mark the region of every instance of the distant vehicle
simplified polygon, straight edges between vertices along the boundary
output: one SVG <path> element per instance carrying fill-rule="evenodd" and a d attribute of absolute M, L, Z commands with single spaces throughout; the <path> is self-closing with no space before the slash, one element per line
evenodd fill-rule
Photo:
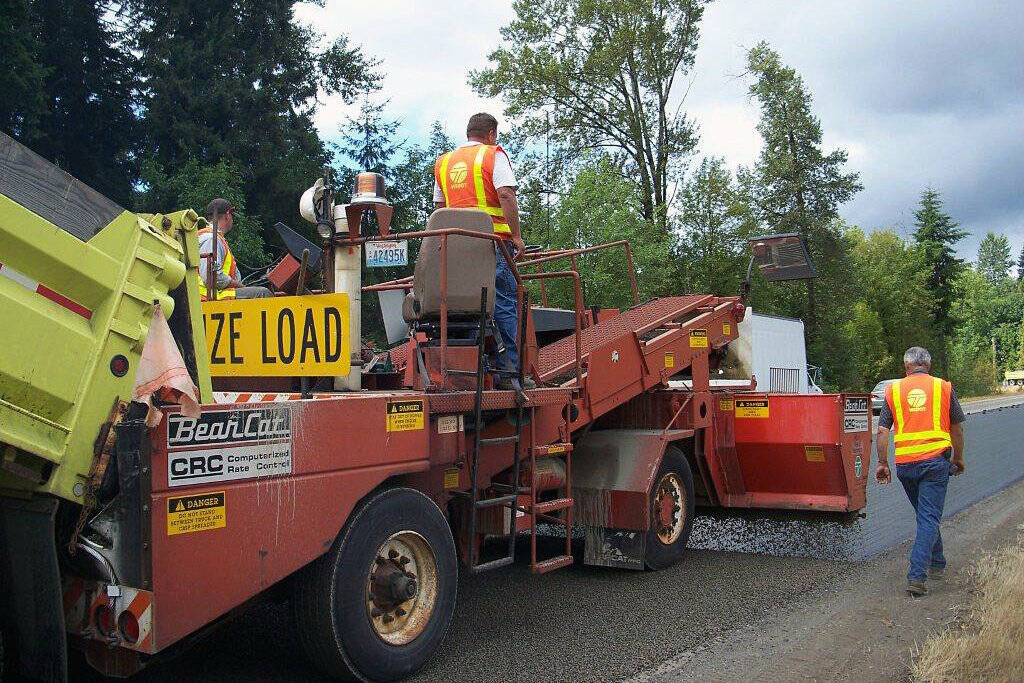
<path fill-rule="evenodd" d="M 885 402 L 885 388 L 890 384 L 897 380 L 891 379 L 887 379 L 878 382 L 871 392 L 871 397 L 872 411 L 877 414 L 880 412 Z"/>
<path fill-rule="evenodd" d="M 1016 370 L 1014 371 L 1006 371 L 1004 377 L 1004 385 L 1009 386 L 1024 386 L 1024 370 Z"/>

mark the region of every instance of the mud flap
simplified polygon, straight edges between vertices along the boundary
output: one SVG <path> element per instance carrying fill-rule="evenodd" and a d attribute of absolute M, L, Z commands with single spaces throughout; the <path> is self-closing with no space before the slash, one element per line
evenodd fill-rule
<path fill-rule="evenodd" d="M 584 563 L 588 565 L 643 570 L 644 566 L 646 534 L 642 531 L 588 526 L 585 533 Z"/>
<path fill-rule="evenodd" d="M 679 439 L 693 437 L 693 430 L 610 429 L 591 432 L 575 444 L 572 464 L 576 522 L 585 529 L 584 564 L 642 570 L 644 566 L 646 533 L 650 526 L 649 492 L 661 464 L 662 457 L 668 444 Z"/>
<path fill-rule="evenodd" d="M 61 582 L 57 559 L 54 522 L 58 504 L 57 498 L 37 498 L 24 500 L 2 497 L 0 501 L 0 616 L 8 650 L 5 673 L 19 674 L 25 679 L 50 683 L 62 683 L 67 680 L 67 644 L 63 614 Z"/>

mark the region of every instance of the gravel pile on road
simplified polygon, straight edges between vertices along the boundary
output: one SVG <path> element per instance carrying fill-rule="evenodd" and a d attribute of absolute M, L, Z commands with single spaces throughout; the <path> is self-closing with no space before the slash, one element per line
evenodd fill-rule
<path fill-rule="evenodd" d="M 862 556 L 861 521 L 845 524 L 830 520 L 796 519 L 750 519 L 743 517 L 717 516 L 713 517 L 697 516 L 688 546 L 695 549 L 732 551 L 780 556 L 812 557 L 833 560 L 859 560 Z"/>

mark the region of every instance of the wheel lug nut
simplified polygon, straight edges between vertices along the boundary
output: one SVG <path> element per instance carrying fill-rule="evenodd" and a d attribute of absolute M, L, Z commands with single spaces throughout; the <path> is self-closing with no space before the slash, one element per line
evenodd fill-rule
<path fill-rule="evenodd" d="M 392 560 L 398 559 L 399 555 L 399 554 L 396 550 L 392 549 L 388 551 L 388 558 Z"/>
<path fill-rule="evenodd" d="M 410 558 L 404 556 L 399 559 L 399 564 L 403 566 L 407 565 L 410 561 Z"/>
<path fill-rule="evenodd" d="M 378 556 L 375 560 L 377 564 L 381 564 L 381 565 L 387 562 L 386 558 L 382 557 L 383 556 Z"/>

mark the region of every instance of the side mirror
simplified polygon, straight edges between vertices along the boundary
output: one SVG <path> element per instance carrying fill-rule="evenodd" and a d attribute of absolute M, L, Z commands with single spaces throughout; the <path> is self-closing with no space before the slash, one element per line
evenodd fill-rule
<path fill-rule="evenodd" d="M 751 266 L 756 265 L 762 276 L 768 281 L 780 281 L 818 278 L 818 274 L 811 261 L 809 253 L 803 239 L 796 233 L 752 237 L 749 241 L 752 253 Z M 751 273 L 748 267 L 747 281 L 749 282 Z"/>

